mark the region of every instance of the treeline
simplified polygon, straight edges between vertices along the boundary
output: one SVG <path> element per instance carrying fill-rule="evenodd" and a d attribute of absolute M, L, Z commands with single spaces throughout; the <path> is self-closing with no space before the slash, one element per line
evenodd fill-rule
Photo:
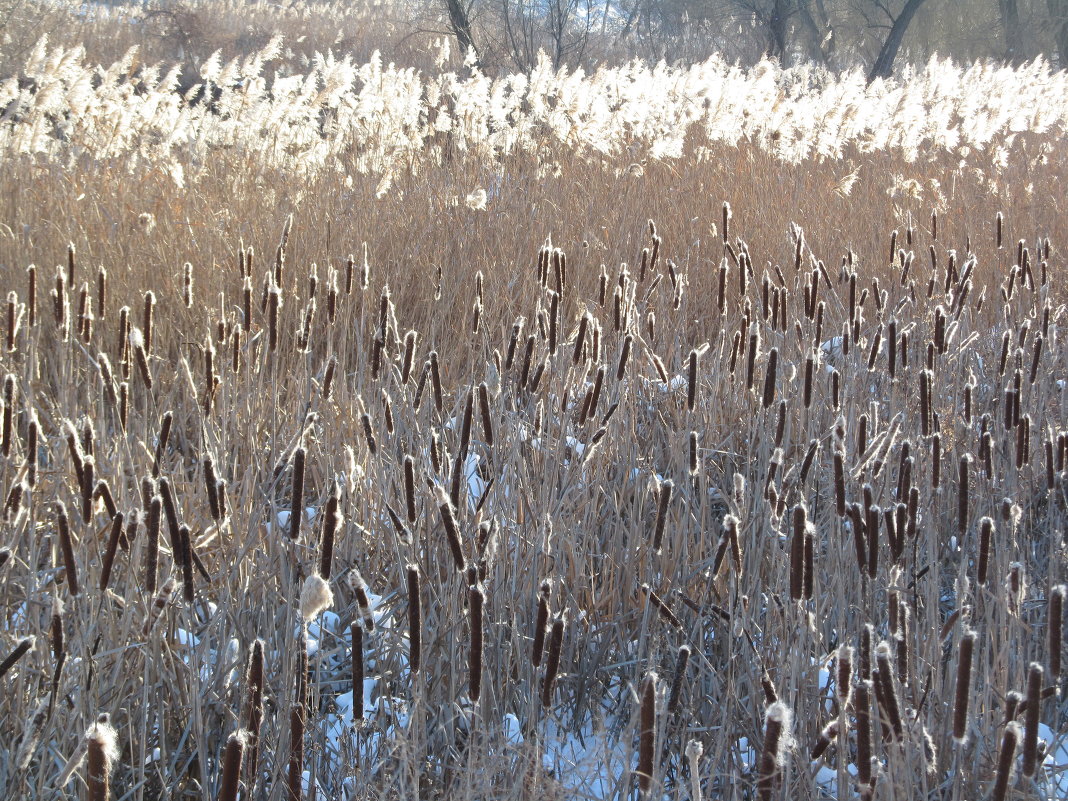
<path fill-rule="evenodd" d="M 672 62 L 700 60 L 714 52 L 745 65 L 769 55 L 786 64 L 812 62 L 834 70 L 862 67 L 871 79 L 889 76 L 900 60 L 925 61 L 935 54 L 965 61 L 987 58 L 1017 65 L 1040 56 L 1060 67 L 1068 66 L 1068 0 L 436 0 L 448 27 L 464 52 L 473 47 L 485 65 L 528 69 L 542 49 L 561 67 L 632 56 Z"/>

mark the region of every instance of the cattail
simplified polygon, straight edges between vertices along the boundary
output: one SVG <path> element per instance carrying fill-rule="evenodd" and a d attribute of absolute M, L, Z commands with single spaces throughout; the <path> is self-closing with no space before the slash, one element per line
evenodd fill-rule
<path fill-rule="evenodd" d="M 550 635 L 545 673 L 542 685 L 542 704 L 546 709 L 551 706 L 553 698 L 553 690 L 559 671 L 564 630 L 566 623 L 566 612 L 561 612 L 554 621 Z"/>
<path fill-rule="evenodd" d="M 260 638 L 253 642 L 250 652 L 245 675 L 247 704 L 246 708 L 247 732 L 248 766 L 250 795 L 254 788 L 257 780 L 260 730 L 263 716 L 264 668 L 264 642 Z"/>
<path fill-rule="evenodd" d="M 23 728 L 22 737 L 15 759 L 15 764 L 19 770 L 26 770 L 29 766 L 38 747 L 42 733 L 51 713 L 50 702 L 48 696 L 40 699 L 30 717 L 26 720 Z"/>
<path fill-rule="evenodd" d="M 683 628 L 682 623 L 669 606 L 647 583 L 643 583 L 640 588 L 643 593 L 648 596 L 649 600 L 663 618 L 672 626 L 680 630 Z"/>
<path fill-rule="evenodd" d="M 674 485 L 672 480 L 668 479 L 661 483 L 660 488 L 657 513 L 654 530 L 653 539 L 653 550 L 656 554 L 661 552 L 664 533 L 668 509 L 673 491 Z"/>
<path fill-rule="evenodd" d="M 802 599 L 804 587 L 804 547 L 807 522 L 807 509 L 802 503 L 794 507 L 792 515 L 793 525 L 793 535 L 791 541 L 790 586 L 791 599 L 797 601 Z"/>
<path fill-rule="evenodd" d="M 872 682 L 863 678 L 854 689 L 854 706 L 855 724 L 857 735 L 857 776 L 859 784 L 863 787 L 869 786 L 872 781 L 872 757 L 871 700 Z"/>
<path fill-rule="evenodd" d="M 1026 594 L 1027 585 L 1026 578 L 1026 573 L 1023 564 L 1019 562 L 1012 562 L 1009 567 L 1009 572 L 1006 578 L 1005 586 L 1008 592 L 1008 598 L 1010 606 L 1014 611 L 1018 611 Z"/>
<path fill-rule="evenodd" d="M 784 765 L 785 753 L 792 744 L 791 726 L 792 716 L 785 704 L 777 701 L 768 707 L 765 717 L 765 736 L 758 769 L 757 796 L 761 801 L 770 801 L 777 777 Z"/>
<path fill-rule="evenodd" d="M 100 581 L 99 585 L 101 593 L 105 592 L 108 588 L 117 550 L 122 535 L 125 516 L 120 512 L 113 515 L 112 526 L 105 552 L 101 565 Z"/>
<path fill-rule="evenodd" d="M 370 590 L 365 580 L 356 568 L 352 568 L 347 575 L 347 581 L 356 599 L 358 608 L 363 619 L 363 624 L 368 632 L 373 632 L 375 628 L 375 623 L 370 600 Z"/>
<path fill-rule="evenodd" d="M 291 499 L 291 507 L 289 521 L 289 539 L 294 542 L 298 540 L 300 536 L 301 520 L 304 514 L 304 505 L 303 498 L 304 494 L 306 449 L 299 446 L 293 453 L 293 465 Z"/>
<path fill-rule="evenodd" d="M 57 529 L 64 563 L 67 585 L 71 596 L 76 597 L 80 594 L 78 579 L 77 567 L 69 525 L 69 521 L 65 504 L 61 501 L 57 501 L 55 508 Z"/>
<path fill-rule="evenodd" d="M 972 666 L 974 648 L 977 638 L 977 632 L 969 629 L 962 634 L 958 649 L 958 658 L 953 720 L 953 738 L 959 744 L 963 745 L 967 739 L 968 717 L 970 697 Z"/>
<path fill-rule="evenodd" d="M 804 598 L 807 600 L 812 600 L 814 593 L 814 562 L 815 536 L 813 527 L 810 524 L 806 529 L 805 535 L 804 548 L 803 589 Z"/>
<path fill-rule="evenodd" d="M 1050 678 L 1054 686 L 1059 686 L 1061 671 L 1062 631 L 1063 619 L 1063 605 L 1066 592 L 1068 588 L 1064 584 L 1053 587 L 1050 591 L 1048 605 L 1047 637 L 1048 641 L 1048 662 Z"/>
<path fill-rule="evenodd" d="M 37 275 L 36 266 L 31 264 L 27 269 L 27 301 L 28 325 L 31 329 L 36 326 L 37 316 Z"/>
<path fill-rule="evenodd" d="M 545 638 L 548 628 L 549 604 L 551 593 L 551 583 L 548 579 L 541 583 L 533 640 L 532 663 L 535 668 L 540 666 L 544 649 Z"/>
<path fill-rule="evenodd" d="M 998 758 L 996 776 L 993 790 L 990 796 L 990 801 L 1005 801 L 1009 784 L 1011 779 L 1016 750 L 1020 739 L 1020 727 L 1015 721 L 1009 721 L 1003 733 Z"/>
<path fill-rule="evenodd" d="M 188 525 L 182 524 L 179 528 L 179 538 L 180 556 L 178 560 L 181 568 L 183 587 L 183 599 L 190 607 L 195 601 L 193 578 L 193 564 L 192 535 Z"/>
<path fill-rule="evenodd" d="M 962 538 L 967 529 L 969 500 L 969 467 L 971 460 L 970 454 L 965 454 L 960 458 L 959 475 L 958 508 L 958 531 Z"/>
<path fill-rule="evenodd" d="M 148 360 L 148 353 L 145 346 L 145 340 L 141 330 L 135 328 L 131 330 L 129 338 L 142 379 L 148 389 L 152 389 L 153 383 L 150 367 Z"/>
<path fill-rule="evenodd" d="M 77 433 L 73 425 L 70 421 L 65 421 L 63 426 L 65 438 L 70 453 L 78 484 L 80 489 L 84 484 L 84 455 L 80 444 L 78 440 Z"/>
<path fill-rule="evenodd" d="M 208 497 L 210 510 L 213 520 L 220 523 L 222 516 L 218 494 L 218 479 L 215 470 L 214 460 L 210 454 L 206 454 L 203 461 L 205 486 Z"/>
<path fill-rule="evenodd" d="M 905 738 L 897 693 L 893 679 L 894 674 L 891 662 L 891 649 L 887 642 L 883 641 L 876 648 L 875 655 L 878 669 L 873 671 L 877 697 L 889 724 L 893 741 L 900 742 Z"/>
<path fill-rule="evenodd" d="M 431 383 L 436 411 L 440 414 L 443 408 L 442 388 L 440 374 L 438 359 L 438 355 L 436 351 L 431 351 L 429 355 Z"/>
<path fill-rule="evenodd" d="M 5 520 L 18 520 L 30 493 L 30 489 L 28 485 L 24 480 L 13 484 L 4 505 L 3 514 Z"/>
<path fill-rule="evenodd" d="M 340 487 L 335 485 L 334 489 L 327 501 L 324 517 L 319 572 L 324 580 L 329 581 L 331 572 L 333 549 L 336 535 L 340 528 L 343 517 L 340 511 Z"/>
<path fill-rule="evenodd" d="M 457 570 L 462 573 L 465 566 L 465 559 L 452 503 L 448 495 L 441 486 L 435 485 L 435 494 L 440 516 L 445 530 L 449 545 Z"/>
<path fill-rule="evenodd" d="M 977 582 L 981 587 L 987 584 L 991 545 L 992 545 L 994 520 L 988 516 L 984 516 L 979 523 L 979 551 L 977 569 Z"/>
<path fill-rule="evenodd" d="M 17 336 L 21 323 L 21 317 L 23 312 L 23 308 L 19 302 L 17 292 L 11 291 L 8 296 L 7 307 L 7 350 L 12 353 L 16 350 L 17 342 Z"/>
<path fill-rule="evenodd" d="M 667 709 L 669 713 L 673 714 L 677 711 L 687 667 L 688 661 L 691 654 L 691 648 L 687 645 L 683 644 L 678 650 L 674 674 L 670 691 Z"/>
<path fill-rule="evenodd" d="M 237 801 L 244 753 L 248 745 L 249 739 L 249 733 L 241 729 L 229 735 L 225 748 L 219 794 L 219 801 Z"/>
<path fill-rule="evenodd" d="M 698 375 L 698 352 L 691 349 L 688 360 L 687 406 L 689 412 L 695 409 L 696 402 Z"/>
<path fill-rule="evenodd" d="M 1018 711 L 1024 700 L 1023 694 L 1017 691 L 1010 691 L 1006 693 L 1005 706 L 1005 715 L 1003 723 L 1007 723 L 1015 720 Z"/>
<path fill-rule="evenodd" d="M 697 431 L 690 431 L 688 438 L 689 447 L 688 452 L 689 456 L 688 463 L 688 471 L 691 476 L 696 476 L 699 469 L 699 436 Z"/>
<path fill-rule="evenodd" d="M 755 371 L 755 364 L 760 348 L 760 340 L 759 327 L 755 321 L 750 328 L 747 358 L 746 387 L 748 391 L 752 391 Z"/>
<path fill-rule="evenodd" d="M 1043 669 L 1039 663 L 1033 662 L 1029 665 L 1025 709 L 1025 720 L 1022 750 L 1022 772 L 1024 776 L 1031 777 L 1035 774 L 1038 762 L 1038 732 L 1042 691 Z"/>
<path fill-rule="evenodd" d="M 654 758 L 656 734 L 657 708 L 657 688 L 658 678 L 655 672 L 650 671 L 643 681 L 640 694 L 641 698 L 639 732 L 639 750 L 637 774 L 640 791 L 644 794 L 648 794 L 651 788 L 654 769 Z"/>
<path fill-rule="evenodd" d="M 417 564 L 408 564 L 406 568 L 407 578 L 408 608 L 409 640 L 409 668 L 412 674 L 418 674 L 421 668 L 421 606 L 419 570 Z"/>
<path fill-rule="evenodd" d="M 180 551 L 180 530 L 176 504 L 169 478 L 163 477 L 158 482 L 159 493 L 161 498 L 164 517 L 167 523 L 172 552 L 176 558 Z"/>
<path fill-rule="evenodd" d="M 142 634 L 147 637 L 165 608 L 171 601 L 175 591 L 176 585 L 176 580 L 172 575 L 164 584 L 162 588 L 155 594 L 142 630 Z"/>
<path fill-rule="evenodd" d="M 280 287 L 273 283 L 268 286 L 267 296 L 268 338 L 268 348 L 269 352 L 274 353 L 277 348 L 278 337 L 279 315 L 280 308 L 282 304 Z"/>
<path fill-rule="evenodd" d="M 844 457 L 844 453 L 839 447 L 834 450 L 833 465 L 836 512 L 840 518 L 845 517 L 846 511 L 845 474 Z"/>
<path fill-rule="evenodd" d="M 29 650 L 33 648 L 36 642 L 36 637 L 32 635 L 22 638 L 18 641 L 15 647 L 0 663 L 0 679 L 4 676 Z"/>
<path fill-rule="evenodd" d="M 150 595 L 156 591 L 157 585 L 157 573 L 159 532 L 162 513 L 162 498 L 158 495 L 152 495 L 149 505 L 149 510 L 146 525 L 148 540 L 146 551 L 145 572 L 145 591 Z"/>
<path fill-rule="evenodd" d="M 481 693 L 483 658 L 484 630 L 484 614 L 485 594 L 481 587 L 476 584 L 469 587 L 470 644 L 468 670 L 469 684 L 469 696 L 473 704 L 477 704 Z"/>
<path fill-rule="evenodd" d="M 328 583 L 323 577 L 317 574 L 311 574 L 305 579 L 300 596 L 299 603 L 300 614 L 305 622 L 310 622 L 333 605 L 333 595 Z"/>
<path fill-rule="evenodd" d="M 841 645 L 838 650 L 836 660 L 836 692 L 840 705 L 844 708 L 848 706 L 852 697 L 853 670 L 854 650 L 851 646 Z"/>
<path fill-rule="evenodd" d="M 27 427 L 26 470 L 26 483 L 31 489 L 36 487 L 37 481 L 39 453 L 39 423 L 35 412 L 31 409 L 29 413 L 29 421 Z"/>
<path fill-rule="evenodd" d="M 490 405 L 490 396 L 488 387 L 486 383 L 482 381 L 478 388 L 478 394 L 481 422 L 486 445 L 492 449 L 494 440 L 493 426 Z"/>
<path fill-rule="evenodd" d="M 151 291 L 147 291 L 144 296 L 143 325 L 143 346 L 146 353 L 152 353 L 154 326 L 153 327 L 154 316 L 154 310 L 156 303 L 155 294 Z"/>
<path fill-rule="evenodd" d="M 837 721 L 831 721 L 821 730 L 817 741 L 810 754 L 810 759 L 814 761 L 820 758 L 838 736 L 839 726 Z"/>
<path fill-rule="evenodd" d="M 353 621 L 350 626 L 352 671 L 353 717 L 354 722 L 364 720 L 364 677 L 365 673 L 363 635 L 363 629 L 358 622 Z"/>
<path fill-rule="evenodd" d="M 628 362 L 633 343 L 633 336 L 629 334 L 624 338 L 618 363 L 616 377 L 618 381 L 622 381 L 625 375 Z"/>
<path fill-rule="evenodd" d="M 52 602 L 52 609 L 50 623 L 50 634 L 54 661 L 60 666 L 65 659 L 64 627 L 63 623 L 64 605 L 62 599 L 57 595 L 53 595 Z"/>
<path fill-rule="evenodd" d="M 288 771 L 287 796 L 287 801 L 301 801 L 303 795 L 302 786 L 304 759 L 305 712 L 304 704 L 299 702 L 292 705 L 290 711 L 290 759 Z M 357 698 L 354 694 L 354 705 Z"/>

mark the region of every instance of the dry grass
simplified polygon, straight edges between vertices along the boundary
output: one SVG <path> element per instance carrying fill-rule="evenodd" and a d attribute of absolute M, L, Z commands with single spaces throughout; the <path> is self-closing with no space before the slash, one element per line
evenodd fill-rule
<path fill-rule="evenodd" d="M 730 145 L 688 130 L 680 159 L 584 149 L 554 134 L 494 160 L 460 147 L 397 172 L 383 194 L 380 173 L 267 165 L 244 147 L 158 161 L 124 152 L 109 162 L 59 150 L 9 158 L 0 181 L 0 265 L 20 325 L 0 364 L 12 380 L 10 437 L 0 470 L 4 498 L 39 468 L 0 530 L 11 555 L 0 569 L 0 660 L 32 634 L 37 637 L 3 677 L 0 713 L 31 751 L 20 767 L 15 746 L 0 758 L 0 782 L 12 797 L 48 798 L 103 711 L 117 731 L 117 757 L 90 750 L 89 774 L 76 763 L 64 792 L 85 794 L 85 777 L 112 765 L 112 798 L 217 798 L 240 772 L 244 797 L 286 798 L 302 765 L 330 798 L 632 797 L 646 782 L 653 797 L 817 798 L 817 767 L 828 766 L 840 796 L 974 799 L 992 792 L 1004 743 L 1027 745 L 1034 707 L 1020 701 L 1018 737 L 1005 739 L 1007 693 L 1026 690 L 1030 662 L 1046 668 L 1042 690 L 1064 682 L 1049 675 L 1047 597 L 1066 576 L 1064 447 L 1068 357 L 1063 340 L 1064 146 L 1056 128 L 910 161 L 899 151 L 846 142 L 841 158 L 780 160 L 760 137 Z M 121 307 L 142 333 L 146 290 L 156 295 L 146 380 L 119 327 Z M 323 513 L 292 521 L 292 501 L 322 511 L 341 493 L 327 596 L 321 583 Z M 963 739 L 953 740 L 961 639 L 976 630 Z M 608 778 L 585 786 L 559 742 L 580 732 Z M 263 640 L 263 726 L 255 732 L 245 666 L 256 639 Z M 856 647 L 853 694 L 819 680 L 840 646 Z M 356 668 L 375 684 L 364 720 L 338 714 Z M 117 528 L 102 496 L 81 516 L 89 453 L 126 525 Z M 1048 766 L 1011 780 L 1005 797 L 1055 796 Z M 420 592 L 420 671 L 408 671 L 409 586 Z M 139 516 L 154 509 L 159 525 L 156 591 L 146 589 L 149 538 Z M 1038 699 L 1038 720 L 1065 731 L 1064 693 Z M 977 584 L 980 520 L 994 520 L 986 585 Z M 875 786 L 853 787 L 865 719 Z M 652 673 L 673 678 L 681 645 L 691 648 L 676 706 L 669 681 L 639 684 Z M 78 595 L 56 525 L 56 503 L 67 506 Z M 208 457 L 226 500 L 217 520 L 205 477 Z M 55 264 L 61 265 L 67 331 L 55 324 Z M 419 332 L 410 381 L 401 381 L 407 331 Z M 831 721 L 840 726 L 816 765 L 807 756 Z M 36 323 L 29 325 L 27 264 L 36 263 Z M 793 509 L 798 508 L 797 593 L 791 600 Z M 281 299 L 272 351 L 266 302 L 274 287 Z M 844 517 L 836 512 L 835 453 L 842 453 Z M 467 694 L 478 678 L 468 653 L 474 639 L 482 654 L 478 702 Z M 452 517 L 467 566 L 458 571 L 447 534 Z M 544 619 L 544 658 L 532 665 L 536 619 Z M 96 306 L 97 266 L 108 270 L 106 308 Z M 699 351 L 693 409 L 688 408 L 689 359 Z M 810 405 L 803 403 L 806 359 L 815 351 Z M 483 210 L 462 201 L 478 187 L 492 189 Z M 154 501 L 154 464 L 173 494 Z M 789 731 L 764 735 L 767 707 Z M 242 265 L 249 265 L 252 291 L 245 319 Z M 587 403 L 600 367 L 605 371 L 595 411 Z M 1016 241 L 1025 240 L 1029 272 L 1017 269 Z M 187 169 L 190 188 L 176 187 L 171 163 Z M 41 427 L 36 454 L 27 451 L 33 416 Z M 106 591 L 100 579 L 109 550 L 116 554 Z M 732 207 L 727 246 L 722 237 L 723 201 Z M 736 543 L 723 533 L 726 513 L 737 518 Z M 546 615 L 538 615 L 544 580 L 552 580 Z M 721 264 L 727 264 L 723 311 L 717 307 Z M 87 281 L 93 322 L 78 307 Z M 166 412 L 174 418 L 164 447 L 159 435 Z M 995 241 L 996 213 L 1005 215 L 1001 249 Z M 642 276 L 642 248 L 659 251 Z M 1018 376 L 1018 410 L 1004 421 Z M 526 318 L 510 359 L 514 322 Z M 968 495 L 959 501 L 964 456 Z"/>

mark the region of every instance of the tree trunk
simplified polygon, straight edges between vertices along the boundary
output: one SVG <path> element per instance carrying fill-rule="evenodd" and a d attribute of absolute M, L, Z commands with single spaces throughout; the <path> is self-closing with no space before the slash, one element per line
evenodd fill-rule
<path fill-rule="evenodd" d="M 769 50 L 769 55 L 776 57 L 785 65 L 785 61 L 791 4 L 790 0 L 774 0 L 769 20 L 770 45 Z"/>
<path fill-rule="evenodd" d="M 899 15 L 894 20 L 889 33 L 868 75 L 869 84 L 877 78 L 888 78 L 892 75 L 893 65 L 908 27 L 917 10 L 921 7 L 926 0 L 908 0 Z"/>
<path fill-rule="evenodd" d="M 459 45 L 463 58 L 467 57 L 469 51 L 473 49 L 477 52 L 474 41 L 468 9 L 463 5 L 462 0 L 445 0 L 451 27 Z"/>
<path fill-rule="evenodd" d="M 1024 61 L 1024 57 L 1019 16 L 1018 0 L 999 0 L 999 7 L 1005 43 L 1005 60 L 1011 64 L 1018 65 Z"/>
<path fill-rule="evenodd" d="M 1049 11 L 1051 25 L 1056 45 L 1060 69 L 1068 69 L 1068 0 L 1048 0 L 1047 4 Z"/>

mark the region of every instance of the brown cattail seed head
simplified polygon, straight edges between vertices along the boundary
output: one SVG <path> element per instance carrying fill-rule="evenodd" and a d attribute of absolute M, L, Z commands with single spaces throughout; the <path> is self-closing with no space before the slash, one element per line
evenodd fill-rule
<path fill-rule="evenodd" d="M 1038 726 L 1039 728 L 1043 676 L 1044 672 L 1042 666 L 1036 662 L 1032 662 L 1029 666 L 1028 671 L 1027 690 L 1025 704 L 1024 733 L 1022 751 L 1022 774 L 1027 777 L 1034 776 L 1038 763 Z"/>
<path fill-rule="evenodd" d="M 421 669 L 421 613 L 420 580 L 418 566 L 414 564 L 409 564 L 406 569 L 407 577 L 408 607 L 409 637 L 409 670 L 416 675 Z"/>
<path fill-rule="evenodd" d="M 777 777 L 784 765 L 786 751 L 793 745 L 791 730 L 792 716 L 789 709 L 781 702 L 775 702 L 768 707 L 765 717 L 765 737 L 758 767 L 757 796 L 761 801 L 769 801 L 773 796 L 773 792 Z"/>
<path fill-rule="evenodd" d="M 1063 609 L 1064 601 L 1068 587 L 1062 584 L 1052 588 L 1049 595 L 1047 628 L 1048 662 L 1050 679 L 1054 686 L 1058 686 L 1060 681 L 1062 663 L 1061 659 L 1062 643 Z"/>
<path fill-rule="evenodd" d="M 975 644 L 977 639 L 977 633 L 973 630 L 968 630 L 963 633 L 959 644 L 953 721 L 953 738 L 959 744 L 963 744 L 967 738 L 968 719 L 970 699 L 972 664 Z"/>
<path fill-rule="evenodd" d="M 225 747 L 221 780 L 219 794 L 220 801 L 237 801 L 244 753 L 250 739 L 248 732 L 240 730 L 230 734 Z"/>
<path fill-rule="evenodd" d="M 555 620 L 551 631 L 545 673 L 542 685 L 542 706 L 548 708 L 552 705 L 553 691 L 559 670 L 561 657 L 563 635 L 566 624 L 566 612 L 562 612 Z"/>
<path fill-rule="evenodd" d="M 1020 727 L 1015 721 L 1009 721 L 1003 733 L 998 758 L 996 776 L 994 786 L 990 796 L 990 801 L 1005 801 L 1012 774 L 1016 751 L 1021 736 Z"/>

